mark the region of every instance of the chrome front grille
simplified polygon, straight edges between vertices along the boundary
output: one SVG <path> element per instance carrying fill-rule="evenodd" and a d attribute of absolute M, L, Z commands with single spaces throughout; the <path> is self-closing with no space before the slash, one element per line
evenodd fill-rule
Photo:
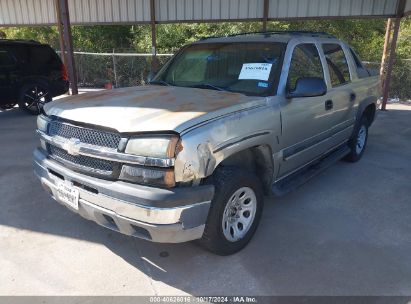
<path fill-rule="evenodd" d="M 80 155 L 73 156 L 63 149 L 56 147 L 52 145 L 49 145 L 49 151 L 51 156 L 58 161 L 65 162 L 70 164 L 82 170 L 109 176 L 112 175 L 116 164 L 115 162 L 94 158 L 86 156 Z"/>
<path fill-rule="evenodd" d="M 116 133 L 82 127 L 59 121 L 51 121 L 49 125 L 48 134 L 52 137 L 57 136 L 69 140 L 73 138 L 77 139 L 82 143 L 88 144 L 104 148 L 109 148 L 117 150 L 121 139 L 121 135 Z M 65 149 L 49 144 L 48 149 L 51 157 L 58 161 L 65 163 L 79 169 L 79 170 L 96 174 L 113 177 L 114 171 L 119 165 L 119 163 L 112 161 L 101 159 L 83 155 L 73 155 L 68 153 Z"/>
<path fill-rule="evenodd" d="M 104 147 L 110 148 L 117 149 L 120 142 L 121 138 L 120 134 L 113 133 L 104 131 L 80 127 L 58 121 L 51 121 L 49 127 L 49 132 L 48 132 L 50 136 L 58 136 L 69 139 L 74 138 L 79 139 L 83 143 Z"/>

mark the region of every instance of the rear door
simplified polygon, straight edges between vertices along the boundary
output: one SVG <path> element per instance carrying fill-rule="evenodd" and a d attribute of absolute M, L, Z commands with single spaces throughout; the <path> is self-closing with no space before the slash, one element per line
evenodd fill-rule
<path fill-rule="evenodd" d="M 352 74 L 346 52 L 344 50 L 343 45 L 339 42 L 328 42 L 326 43 L 322 43 L 322 50 L 323 50 L 326 62 L 326 68 L 328 87 L 329 87 L 328 96 L 333 105 L 332 116 L 330 116 L 333 130 L 332 135 L 336 141 L 342 142 L 348 139 L 352 131 L 355 120 L 357 93 L 352 84 Z"/>

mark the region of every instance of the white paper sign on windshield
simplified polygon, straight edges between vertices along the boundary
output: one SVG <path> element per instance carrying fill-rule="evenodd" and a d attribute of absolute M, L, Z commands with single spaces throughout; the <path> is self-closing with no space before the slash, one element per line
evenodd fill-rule
<path fill-rule="evenodd" d="M 268 81 L 272 66 L 272 64 L 268 63 L 245 63 L 243 65 L 238 79 L 241 80 L 259 80 Z"/>

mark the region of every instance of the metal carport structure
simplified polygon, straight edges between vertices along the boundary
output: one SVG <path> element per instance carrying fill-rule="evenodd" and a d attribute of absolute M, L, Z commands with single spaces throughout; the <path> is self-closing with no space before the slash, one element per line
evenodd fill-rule
<path fill-rule="evenodd" d="M 60 43 L 68 69 L 73 94 L 77 94 L 77 85 L 70 25 L 122 24 L 150 24 L 152 31 L 152 55 L 156 57 L 156 24 L 163 23 L 245 21 L 261 21 L 263 30 L 267 29 L 267 21 L 276 20 L 333 19 L 362 18 L 392 18 L 388 22 L 382 62 L 381 74 L 385 75 L 383 101 L 383 110 L 387 100 L 397 40 L 401 18 L 411 14 L 411 0 L 0 0 L 0 26 L 19 26 L 58 25 L 60 33 Z M 387 53 L 389 58 L 386 66 Z"/>

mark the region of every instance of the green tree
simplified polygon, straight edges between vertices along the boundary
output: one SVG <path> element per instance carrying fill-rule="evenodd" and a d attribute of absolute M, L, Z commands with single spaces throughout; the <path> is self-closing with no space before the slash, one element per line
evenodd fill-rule
<path fill-rule="evenodd" d="M 59 36 L 58 32 L 57 27 L 53 26 L 41 26 L 39 27 L 20 27 L 0 28 L 1 31 L 5 33 L 6 38 L 12 39 L 16 39 L 35 40 L 44 43 L 50 44 L 54 48 L 59 48 Z"/>
<path fill-rule="evenodd" d="M 350 20 L 320 20 L 297 22 L 290 22 L 288 29 L 293 30 L 299 30 L 322 31 L 332 34 L 346 42 L 354 48 L 361 58 L 370 61 L 378 61 L 381 59 L 382 51 L 382 46 L 384 42 L 385 26 L 385 19 L 378 19 L 356 20 L 348 19 Z"/>
<path fill-rule="evenodd" d="M 72 26 L 72 32 L 74 49 L 77 51 L 102 52 L 111 52 L 115 50 L 119 51 L 125 49 L 130 49 L 133 36 L 131 30 L 131 26 L 96 25 L 98 26 Z"/>
<path fill-rule="evenodd" d="M 386 23 L 386 19 L 363 19 L 359 20 L 348 19 L 342 20 L 280 21 L 268 21 L 268 30 L 304 30 L 328 32 L 345 41 L 353 47 L 363 60 L 372 61 L 378 63 L 381 59 Z M 128 51 L 151 53 L 151 29 L 150 25 L 121 26 L 117 25 L 101 25 L 97 26 L 72 26 L 74 50 L 79 51 L 97 52 Z M 237 33 L 261 31 L 262 22 L 233 22 L 229 23 L 197 23 L 175 24 L 161 24 L 157 26 L 157 53 L 173 53 L 185 44 L 199 40 L 203 37 L 228 35 Z M 411 79 L 411 61 L 407 60 L 411 58 L 411 17 L 402 19 L 397 49 L 397 58 L 392 85 L 392 93 L 396 96 L 411 96 L 409 83 Z M 31 39 L 50 44 L 54 49 L 60 49 L 58 29 L 54 26 L 50 27 L 38 27 L 0 28 L 0 32 L 4 33 L 8 38 L 21 39 Z"/>
<path fill-rule="evenodd" d="M 407 17 L 402 20 L 398 40 L 397 49 L 397 53 L 398 57 L 403 58 L 411 59 L 411 17 Z"/>

